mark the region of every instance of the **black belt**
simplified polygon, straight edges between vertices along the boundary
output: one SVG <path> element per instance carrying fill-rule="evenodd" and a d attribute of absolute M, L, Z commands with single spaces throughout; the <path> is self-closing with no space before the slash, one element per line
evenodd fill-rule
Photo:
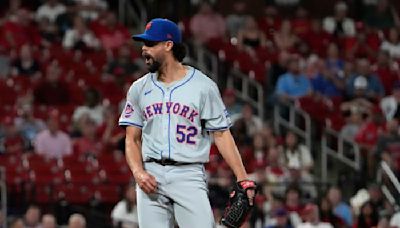
<path fill-rule="evenodd" d="M 154 162 L 159 164 L 163 166 L 178 166 L 187 165 L 198 164 L 202 164 L 204 163 L 194 162 L 181 162 L 177 161 L 167 158 L 158 159 L 152 158 L 148 158 L 144 161 L 147 162 Z"/>

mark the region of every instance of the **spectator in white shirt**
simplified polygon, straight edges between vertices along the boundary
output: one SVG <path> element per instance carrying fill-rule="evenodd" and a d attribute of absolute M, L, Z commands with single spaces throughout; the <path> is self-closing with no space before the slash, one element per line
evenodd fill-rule
<path fill-rule="evenodd" d="M 138 219 L 137 215 L 136 198 L 136 190 L 135 185 L 130 185 L 126 190 L 125 194 L 125 198 L 119 202 L 117 204 L 112 211 L 111 216 L 113 223 L 115 227 L 132 228 L 138 228 Z"/>
<path fill-rule="evenodd" d="M 325 31 L 336 36 L 341 37 L 351 37 L 355 35 L 356 34 L 355 25 L 354 21 L 350 18 L 347 17 L 347 6 L 345 2 L 338 2 L 335 6 L 335 15 L 331 17 L 328 17 L 324 18 L 323 23 L 323 27 Z"/>
<path fill-rule="evenodd" d="M 399 31 L 396 29 L 398 28 L 391 28 L 389 31 L 388 38 L 382 42 L 380 49 L 383 50 L 388 51 L 391 57 L 397 59 L 399 59 L 400 57 L 400 40 Z"/>
<path fill-rule="evenodd" d="M 55 23 L 56 20 L 58 16 L 66 12 L 66 8 L 63 4 L 58 2 L 58 0 L 47 0 L 43 5 L 39 6 L 39 7 L 36 12 L 36 18 L 38 21 L 44 18 L 47 18 L 51 23 Z"/>

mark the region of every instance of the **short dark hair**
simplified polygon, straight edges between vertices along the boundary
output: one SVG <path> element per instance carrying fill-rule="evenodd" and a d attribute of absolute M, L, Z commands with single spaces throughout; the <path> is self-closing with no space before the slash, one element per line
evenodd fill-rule
<path fill-rule="evenodd" d="M 183 43 L 174 43 L 172 49 L 173 55 L 176 60 L 180 62 L 182 62 L 185 57 L 187 52 L 186 47 Z"/>

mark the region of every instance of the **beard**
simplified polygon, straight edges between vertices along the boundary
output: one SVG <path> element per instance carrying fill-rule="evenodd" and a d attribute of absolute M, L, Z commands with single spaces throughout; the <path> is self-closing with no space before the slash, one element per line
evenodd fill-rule
<path fill-rule="evenodd" d="M 150 64 L 148 64 L 148 70 L 152 73 L 154 73 L 158 71 L 161 65 L 161 63 L 159 61 L 153 60 L 154 61 Z"/>
<path fill-rule="evenodd" d="M 149 72 L 154 73 L 158 71 L 161 65 L 160 61 L 157 60 L 152 56 L 146 53 L 144 54 L 143 55 L 144 59 L 145 57 L 145 62 L 148 68 Z"/>

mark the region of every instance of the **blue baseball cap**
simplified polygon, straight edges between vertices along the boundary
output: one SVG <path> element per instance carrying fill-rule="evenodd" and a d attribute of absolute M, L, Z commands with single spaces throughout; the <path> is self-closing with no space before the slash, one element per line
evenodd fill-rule
<path fill-rule="evenodd" d="M 167 19 L 157 18 L 155 18 L 146 24 L 145 30 L 143 34 L 133 35 L 132 38 L 133 39 L 137 41 L 154 41 L 158 42 L 165 41 L 172 41 L 175 43 L 181 43 L 182 41 L 181 32 L 178 26 L 173 22 Z"/>

